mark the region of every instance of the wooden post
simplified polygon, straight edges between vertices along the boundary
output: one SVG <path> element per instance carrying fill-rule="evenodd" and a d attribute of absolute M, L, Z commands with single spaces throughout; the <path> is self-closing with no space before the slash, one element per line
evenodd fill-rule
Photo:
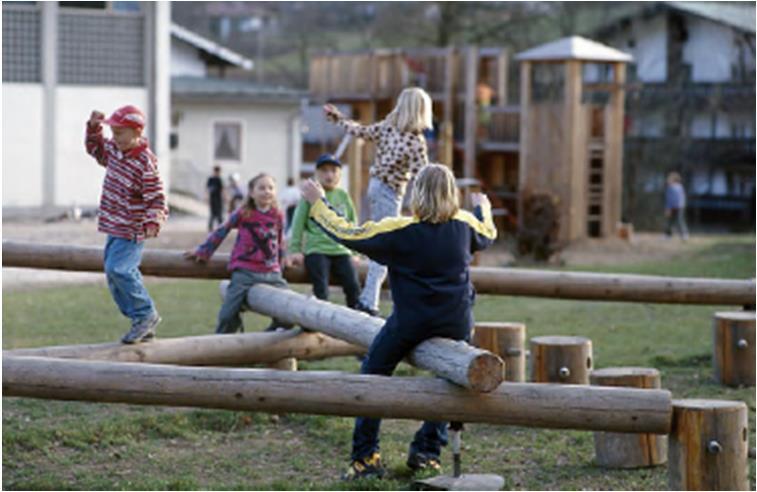
<path fill-rule="evenodd" d="M 221 366 L 272 363 L 285 358 L 292 357 L 304 360 L 316 360 L 331 357 L 360 355 L 365 353 L 365 348 L 344 342 L 320 333 L 307 333 L 297 328 L 288 331 L 272 332 L 198 336 L 177 338 L 157 339 L 151 342 L 132 345 L 113 343 L 16 349 L 3 351 L 3 355 L 49 357 L 70 359 L 99 360 L 115 362 L 142 362 L 147 363 L 201 366 L 210 365 Z"/>
<path fill-rule="evenodd" d="M 497 55 L 497 86 L 498 106 L 507 106 L 508 102 L 508 51 L 506 48 L 502 48 Z"/>
<path fill-rule="evenodd" d="M 265 369 L 233 369 L 55 359 L 49 358 L 4 356 L 2 360 L 3 396 L 174 406 L 184 406 L 252 411 L 428 420 L 478 422 L 505 425 L 626 432 L 670 432 L 671 396 L 669 391 L 565 385 L 539 385 L 524 383 L 509 383 L 488 394 L 475 393 L 437 378 L 364 375 L 330 371 L 277 371 Z"/>
<path fill-rule="evenodd" d="M 349 178 L 348 189 L 355 208 L 356 217 L 360 218 L 363 192 L 363 185 L 362 181 L 363 167 L 362 163 L 364 142 L 361 138 L 353 138 L 347 152 L 348 158 L 347 164 L 349 171 Z"/>
<path fill-rule="evenodd" d="M 250 288 L 247 297 L 247 303 L 254 311 L 310 329 L 317 330 L 357 345 L 368 347 L 384 324 L 384 320 L 378 317 L 373 317 L 361 312 L 302 295 L 293 291 L 276 288 L 268 285 L 259 284 Z M 504 363 L 499 357 L 489 352 L 478 349 L 462 341 L 457 341 L 437 337 L 425 341 L 416 346 L 408 357 L 408 362 L 416 366 L 429 370 L 442 377 L 467 388 L 482 392 L 488 392 L 498 387 L 504 378 Z M 222 290 L 227 283 L 222 281 Z"/>
<path fill-rule="evenodd" d="M 714 350 L 713 361 L 715 378 L 719 383 L 729 386 L 755 386 L 755 311 L 715 312 L 713 326 L 714 341 L 713 346 Z"/>
<path fill-rule="evenodd" d="M 746 403 L 738 401 L 686 399 L 673 401 L 673 427 L 670 434 L 668 464 L 670 490 L 748 490 L 748 466 L 747 461 L 748 417 Z"/>
<path fill-rule="evenodd" d="M 477 139 L 478 111 L 476 100 L 476 86 L 478 78 L 479 51 L 477 46 L 472 46 L 467 48 L 466 52 L 465 69 L 465 113 L 464 158 L 464 178 L 476 178 L 476 143 Z"/>
<path fill-rule="evenodd" d="M 505 381 L 516 382 L 526 382 L 526 358 L 525 343 L 526 327 L 523 323 L 477 322 L 475 326 L 473 344 L 480 348 L 487 350 L 501 357 L 505 363 Z"/>
<path fill-rule="evenodd" d="M 439 149 L 439 158 L 440 162 L 453 169 L 454 129 L 454 118 L 457 86 L 455 82 L 457 73 L 456 68 L 456 54 L 454 46 L 446 48 L 445 63 L 444 97 L 443 108 L 443 119 L 440 130 Z"/>
<path fill-rule="evenodd" d="M 648 467 L 663 464 L 667 461 L 667 436 L 652 434 L 639 434 L 595 432 L 594 437 L 596 462 L 599 466 L 607 468 L 631 468 Z M 659 389 L 661 385 L 660 372 L 654 368 L 632 367 L 614 367 L 591 371 L 590 380 L 592 385 L 622 387 L 633 387 L 643 389 Z"/>
<path fill-rule="evenodd" d="M 593 365 L 591 340 L 582 337 L 560 336 L 544 336 L 532 338 L 530 343 L 531 359 L 531 381 L 540 383 L 589 384 L 589 375 Z"/>
<path fill-rule="evenodd" d="M 518 184 L 517 209 L 518 229 L 522 230 L 524 226 L 523 221 L 523 208 L 524 194 L 530 186 L 527 177 L 527 169 L 530 165 L 529 158 L 530 158 L 529 151 L 531 141 L 529 122 L 532 104 L 531 99 L 531 62 L 527 61 L 521 61 L 520 72 L 520 115 L 519 134 L 518 173 Z"/>
<path fill-rule="evenodd" d="M 740 280 L 692 278 L 680 278 L 646 275 L 612 274 L 508 268 L 474 267 L 471 271 L 471 280 L 479 294 L 487 294 L 612 301 L 685 304 L 728 305 L 746 305 L 754 302 L 756 290 L 754 280 Z M 19 267 L 53 269 L 73 271 L 103 271 L 102 247 L 22 242 L 4 240 L 2 248 L 2 265 L 6 267 Z M 227 279 L 229 254 L 218 253 L 206 264 L 197 264 L 184 259 L 181 250 L 148 250 L 144 252 L 140 268 L 143 275 L 183 278 Z M 283 274 L 289 283 L 308 283 L 304 268 L 287 268 Z M 364 263 L 358 266 L 358 274 L 363 280 L 368 266 Z"/>

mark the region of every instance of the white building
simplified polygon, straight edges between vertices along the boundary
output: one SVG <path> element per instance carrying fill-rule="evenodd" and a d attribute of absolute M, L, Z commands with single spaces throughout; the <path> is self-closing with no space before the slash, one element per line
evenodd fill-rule
<path fill-rule="evenodd" d="M 148 118 L 146 133 L 159 160 L 159 168 L 164 181 L 169 182 L 169 44 L 170 6 L 168 2 L 2 2 L 2 96 L 3 100 L 2 165 L 2 202 L 4 214 L 24 210 L 46 210 L 75 205 L 95 207 L 98 202 L 104 171 L 84 150 L 85 124 L 92 110 L 96 109 L 108 114 L 127 103 L 143 108 Z"/>
<path fill-rule="evenodd" d="M 633 55 L 636 64 L 629 66 L 629 87 L 626 98 L 627 132 L 625 143 L 626 184 L 624 193 L 630 221 L 651 225 L 650 217 L 662 218 L 660 195 L 664 189 L 666 172 L 676 170 L 682 174 L 689 196 L 688 206 L 694 225 L 741 228 L 754 227 L 755 149 L 755 2 L 693 2 L 667 1 L 640 3 L 636 11 L 610 22 L 594 34 L 602 41 Z"/>
<path fill-rule="evenodd" d="M 214 165 L 221 165 L 223 177 L 238 173 L 244 183 L 258 173 L 264 172 L 273 176 L 282 189 L 289 178 L 299 178 L 302 150 L 300 123 L 303 93 L 287 89 L 263 86 L 245 81 L 222 79 L 225 69 L 236 66 L 251 71 L 252 61 L 174 23 L 171 29 L 171 73 L 172 129 L 171 136 L 173 189 L 200 197 L 204 195 L 206 179 L 211 173 Z"/>

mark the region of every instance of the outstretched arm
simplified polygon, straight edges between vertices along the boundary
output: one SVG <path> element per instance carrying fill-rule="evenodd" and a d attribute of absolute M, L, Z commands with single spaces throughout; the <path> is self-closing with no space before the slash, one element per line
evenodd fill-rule
<path fill-rule="evenodd" d="M 327 119 L 331 122 L 336 124 L 344 129 L 348 134 L 371 141 L 376 141 L 379 137 L 381 123 L 376 123 L 367 126 L 363 125 L 358 122 L 346 118 L 335 106 L 328 104 L 323 107 Z"/>
<path fill-rule="evenodd" d="M 183 253 L 185 258 L 199 262 L 205 262 L 209 260 L 215 251 L 220 245 L 232 229 L 237 228 L 241 217 L 242 209 L 240 208 L 231 214 L 227 220 L 210 234 L 205 241 L 192 252 L 191 251 Z"/>
<path fill-rule="evenodd" d="M 105 117 L 103 113 L 95 110 L 91 114 L 89 119 L 86 124 L 85 148 L 88 154 L 89 154 L 95 158 L 98 164 L 105 167 L 107 163 L 105 149 L 105 141 L 102 132 L 102 122 Z"/>

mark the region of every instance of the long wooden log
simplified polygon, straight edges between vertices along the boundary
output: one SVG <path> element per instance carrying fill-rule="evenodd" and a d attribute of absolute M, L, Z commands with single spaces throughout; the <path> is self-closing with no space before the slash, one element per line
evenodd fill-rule
<path fill-rule="evenodd" d="M 3 351 L 3 355 L 52 357 L 71 359 L 98 360 L 118 362 L 141 362 L 161 364 L 194 365 L 204 366 L 213 365 L 229 365 L 273 363 L 283 359 L 292 357 L 303 360 L 323 359 L 328 357 L 358 355 L 366 352 L 364 348 L 318 333 L 303 333 L 300 329 L 280 332 L 198 336 L 168 339 L 157 339 L 151 342 L 132 345 L 125 345 L 118 343 L 60 346 L 9 350 Z"/>
<path fill-rule="evenodd" d="M 247 303 L 252 310 L 281 320 L 319 331 L 353 344 L 366 347 L 370 345 L 384 323 L 382 318 L 370 316 L 361 312 L 306 296 L 290 290 L 281 289 L 259 283 L 248 290 Z M 427 340 L 416 346 L 408 357 L 408 362 L 418 367 L 429 370 L 440 376 L 464 387 L 484 392 L 493 391 L 504 379 L 504 362 L 496 355 L 463 342 L 438 337 Z M 221 282 L 222 296 L 228 282 Z"/>
<path fill-rule="evenodd" d="M 667 433 L 671 424 L 672 405 L 670 392 L 663 390 L 520 383 L 505 383 L 489 394 L 475 393 L 437 378 L 411 377 L 389 377 L 316 371 L 294 372 L 259 369 L 234 369 L 88 361 L 3 355 L 3 396 L 152 405 L 183 406 L 280 413 L 297 413 L 406 419 L 474 422 L 535 427 L 578 429 L 601 431 Z"/>
<path fill-rule="evenodd" d="M 508 268 L 472 267 L 471 279 L 479 293 L 487 294 L 609 301 L 747 306 L 753 303 L 757 291 L 754 280 L 735 280 L 569 272 Z M 102 271 L 102 248 L 97 247 L 31 243 L 5 240 L 3 244 L 3 266 L 56 269 L 78 271 Z M 181 252 L 176 250 L 145 250 L 140 270 L 146 275 L 188 278 L 228 278 L 226 267 L 229 255 L 217 254 L 207 265 L 195 264 L 183 259 Z M 303 268 L 288 268 L 284 274 L 290 283 L 307 283 L 307 278 Z M 365 264 L 358 266 L 358 273 L 363 279 L 367 268 Z"/>

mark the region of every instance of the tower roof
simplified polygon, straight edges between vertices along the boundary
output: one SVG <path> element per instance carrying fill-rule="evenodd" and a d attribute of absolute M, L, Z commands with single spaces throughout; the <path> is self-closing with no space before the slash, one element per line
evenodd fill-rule
<path fill-rule="evenodd" d="M 569 60 L 577 60 L 603 62 L 629 62 L 633 60 L 632 56 L 619 50 L 579 36 L 570 36 L 529 49 L 516 55 L 516 60 L 523 61 L 546 61 Z"/>

